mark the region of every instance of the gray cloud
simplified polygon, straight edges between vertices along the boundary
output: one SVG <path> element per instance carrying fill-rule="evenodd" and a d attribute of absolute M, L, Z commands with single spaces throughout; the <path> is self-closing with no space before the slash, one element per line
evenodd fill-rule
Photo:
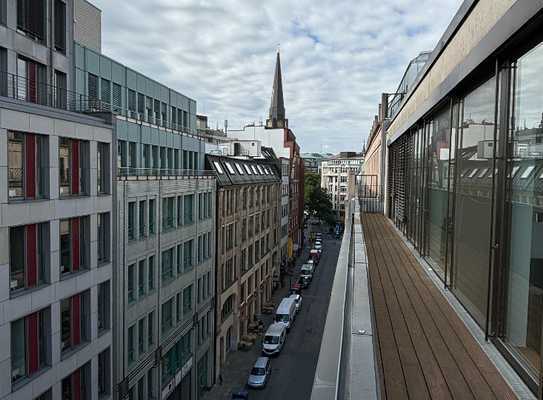
<path fill-rule="evenodd" d="M 128 1 L 92 0 L 103 12 L 103 50 L 105 54 L 197 100 L 199 112 L 207 114 L 212 122 L 228 120 L 231 127 L 265 119 L 269 105 L 276 47 L 280 42 L 287 118 L 304 151 L 321 151 L 360 150 L 367 135 L 382 92 L 395 90 L 408 62 L 421 51 L 432 49 L 459 6 L 462 0 L 346 0 L 339 2 L 332 0 L 276 0 L 262 1 L 240 0 L 132 0 Z"/>

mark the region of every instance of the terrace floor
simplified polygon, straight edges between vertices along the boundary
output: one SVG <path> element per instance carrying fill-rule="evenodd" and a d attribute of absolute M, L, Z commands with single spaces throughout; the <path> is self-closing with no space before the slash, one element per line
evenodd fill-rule
<path fill-rule="evenodd" d="M 444 296 L 443 296 L 386 217 L 381 214 L 363 214 L 362 223 L 366 244 L 372 304 L 375 317 L 374 333 L 377 340 L 377 361 L 381 398 L 386 399 L 516 399 L 515 395 Z"/>

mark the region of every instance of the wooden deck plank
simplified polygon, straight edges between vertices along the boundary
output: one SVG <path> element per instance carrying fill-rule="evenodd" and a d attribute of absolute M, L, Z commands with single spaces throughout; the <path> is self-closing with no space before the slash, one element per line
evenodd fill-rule
<path fill-rule="evenodd" d="M 366 243 L 372 300 L 376 324 L 374 330 L 378 340 L 380 379 L 382 386 L 382 397 L 386 399 L 417 399 L 421 398 L 444 399 L 515 399 L 514 394 L 445 298 L 431 280 L 386 217 L 378 214 L 363 214 L 362 221 Z"/>

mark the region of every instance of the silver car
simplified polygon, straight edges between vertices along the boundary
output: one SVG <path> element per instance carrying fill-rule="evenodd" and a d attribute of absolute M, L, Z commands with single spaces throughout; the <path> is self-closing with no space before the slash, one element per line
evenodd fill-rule
<path fill-rule="evenodd" d="M 255 363 L 250 373 L 248 380 L 248 386 L 254 388 L 262 388 L 266 386 L 268 380 L 271 373 L 271 367 L 270 358 L 266 357 L 259 357 Z"/>
<path fill-rule="evenodd" d="M 291 297 L 289 298 L 293 298 L 295 299 L 296 307 L 296 311 L 297 313 L 301 310 L 302 306 L 302 296 L 298 294 L 293 294 L 289 296 Z"/>

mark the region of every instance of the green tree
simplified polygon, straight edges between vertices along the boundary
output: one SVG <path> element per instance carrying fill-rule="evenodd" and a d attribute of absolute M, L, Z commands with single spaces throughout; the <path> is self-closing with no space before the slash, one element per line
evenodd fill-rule
<path fill-rule="evenodd" d="M 332 204 L 328 193 L 320 187 L 320 175 L 312 173 L 307 173 L 304 178 L 304 189 L 305 209 L 309 215 L 317 217 L 331 225 L 335 223 L 335 216 L 332 208 Z"/>

